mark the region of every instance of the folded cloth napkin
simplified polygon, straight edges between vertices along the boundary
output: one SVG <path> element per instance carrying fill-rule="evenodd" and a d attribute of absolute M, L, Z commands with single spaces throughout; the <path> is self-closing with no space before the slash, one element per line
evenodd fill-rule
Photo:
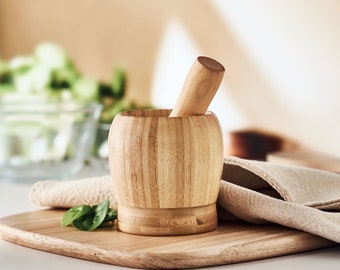
<path fill-rule="evenodd" d="M 220 219 L 232 217 L 239 218 L 249 222 L 260 224 L 269 222 L 274 223 L 308 232 L 336 242 L 340 243 L 340 174 L 309 168 L 278 164 L 267 162 L 242 159 L 234 157 L 225 157 L 222 179 L 217 204 Z M 68 181 L 41 181 L 34 184 L 30 191 L 30 199 L 33 204 L 42 206 L 63 208 L 83 204 L 96 204 L 105 199 L 111 199 L 111 207 L 117 208 L 117 203 L 113 195 L 111 176 L 104 176 L 85 179 Z"/>
<path fill-rule="evenodd" d="M 48 180 L 36 182 L 30 189 L 29 197 L 32 204 L 40 206 L 55 208 L 68 208 L 83 204 L 92 205 L 98 204 L 104 200 L 110 200 L 110 207 L 117 210 L 117 202 L 113 194 L 113 183 L 109 174 L 108 176 L 94 177 L 75 180 L 63 181 Z"/>

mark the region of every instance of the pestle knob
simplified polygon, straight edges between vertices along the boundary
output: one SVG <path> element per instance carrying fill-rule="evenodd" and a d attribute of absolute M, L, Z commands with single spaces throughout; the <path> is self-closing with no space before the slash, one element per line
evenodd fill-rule
<path fill-rule="evenodd" d="M 205 56 L 199 56 L 193 64 L 187 76 L 179 97 L 174 107 L 169 116 L 170 117 L 180 117 L 194 115 L 203 115 L 205 114 L 223 79 L 225 69 L 220 63 L 213 59 Z"/>

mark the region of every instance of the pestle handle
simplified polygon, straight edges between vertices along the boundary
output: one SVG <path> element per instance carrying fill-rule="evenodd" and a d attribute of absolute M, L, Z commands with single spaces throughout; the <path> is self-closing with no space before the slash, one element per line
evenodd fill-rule
<path fill-rule="evenodd" d="M 201 115 L 205 114 L 223 79 L 225 69 L 222 64 L 211 58 L 203 56 L 201 56 L 196 59 L 188 73 L 179 97 L 174 107 L 169 116 L 170 117 L 180 117 L 194 115 Z"/>

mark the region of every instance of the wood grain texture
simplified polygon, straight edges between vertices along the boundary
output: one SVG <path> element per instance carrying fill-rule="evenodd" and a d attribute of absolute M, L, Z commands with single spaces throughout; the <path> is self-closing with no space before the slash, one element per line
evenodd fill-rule
<path fill-rule="evenodd" d="M 211 204 L 198 207 L 178 208 L 154 208 L 150 209 L 146 208 L 135 208 L 120 206 L 119 209 L 118 228 L 122 231 L 140 235 L 159 235 L 157 236 L 184 235 L 201 233 L 214 230 L 217 226 L 217 220 L 216 203 Z"/>
<path fill-rule="evenodd" d="M 225 71 L 224 67 L 220 63 L 210 57 L 199 56 L 193 64 L 186 78 L 179 97 L 173 109 L 170 114 L 170 117 L 180 117 L 194 115 L 204 115 L 206 112 L 222 81 Z"/>
<path fill-rule="evenodd" d="M 179 218 L 184 218 L 184 213 L 189 213 L 186 208 L 207 206 L 216 203 L 219 190 L 223 164 L 223 140 L 220 125 L 215 115 L 209 112 L 204 115 L 168 118 L 170 110 L 134 110 L 121 113 L 116 116 L 111 126 L 109 137 L 109 155 L 110 169 L 114 184 L 118 206 L 118 219 L 120 219 L 120 207 L 137 208 L 139 213 L 138 220 L 142 217 L 144 211 L 146 220 L 154 209 L 175 209 L 178 211 L 163 217 L 174 221 Z M 173 235 L 188 232 L 188 228 L 174 225 L 172 231 L 164 227 L 164 231 Z M 131 225 L 139 231 L 138 227 L 143 225 L 136 222 L 136 218 L 131 215 L 130 222 L 125 215 L 126 228 L 132 228 Z M 154 234 L 159 231 L 152 226 L 148 234 Z M 192 233 L 201 232 L 195 224 L 192 228 Z M 203 214 L 211 215 L 213 211 L 208 210 Z M 192 218 L 191 213 L 187 218 Z M 214 222 L 217 226 L 216 217 Z M 164 214 L 169 212 L 163 210 Z"/>
<path fill-rule="evenodd" d="M 60 227 L 60 221 L 64 210 L 42 210 L 19 214 L 0 219 L 0 235 L 2 239 L 20 245 L 57 254 L 98 262 L 129 267 L 152 269 L 180 269 L 229 264 L 267 258 L 332 246 L 337 244 L 328 240 L 303 232 L 275 225 L 255 225 L 243 222 L 237 222 L 221 223 L 215 231 L 195 235 L 164 237 L 132 235 L 120 232 L 116 227 L 102 228 L 92 232 L 85 232 L 76 230 L 71 227 Z"/>

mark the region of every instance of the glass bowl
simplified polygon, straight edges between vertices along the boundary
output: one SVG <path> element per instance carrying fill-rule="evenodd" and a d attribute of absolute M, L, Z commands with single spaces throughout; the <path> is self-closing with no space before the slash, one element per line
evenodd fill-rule
<path fill-rule="evenodd" d="M 87 104 L 75 102 L 25 102 L 0 103 L 0 179 L 12 181 L 29 182 L 38 180 L 55 179 L 67 179 L 79 172 L 88 156 L 92 146 L 102 106 L 98 104 Z"/>
<path fill-rule="evenodd" d="M 91 166 L 103 175 L 111 174 L 110 173 L 109 167 L 108 148 L 108 137 L 111 125 L 112 124 L 106 123 L 100 123 L 98 126 L 91 157 L 90 156 L 89 162 Z"/>

